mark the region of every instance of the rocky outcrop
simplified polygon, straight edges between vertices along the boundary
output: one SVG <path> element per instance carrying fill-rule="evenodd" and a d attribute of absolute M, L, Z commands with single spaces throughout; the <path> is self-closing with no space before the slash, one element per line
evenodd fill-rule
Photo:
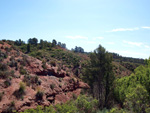
<path fill-rule="evenodd" d="M 7 112 L 7 110 L 12 109 L 16 109 L 18 112 L 23 111 L 26 109 L 32 108 L 36 108 L 38 104 L 39 105 L 44 106 L 48 106 L 52 104 L 63 103 L 71 99 L 74 95 L 78 96 L 80 93 L 82 89 L 86 89 L 90 87 L 85 83 L 81 81 L 73 75 L 65 74 L 67 73 L 63 70 L 59 70 L 58 72 L 58 67 L 53 67 L 50 65 L 46 63 L 46 68 L 43 68 L 43 66 L 42 61 L 39 60 L 30 56 L 25 55 L 21 52 L 18 53 L 18 50 L 13 50 L 13 49 L 9 52 L 8 53 L 8 57 L 4 59 L 2 63 L 9 63 L 12 58 L 16 63 L 17 61 L 17 67 L 9 66 L 8 67 L 8 71 L 11 70 L 15 71 L 14 76 L 9 75 L 9 78 L 11 78 L 11 82 L 10 86 L 6 87 L 5 86 L 5 82 L 7 78 L 0 78 L 0 93 L 2 94 L 0 102 L 0 112 Z M 24 93 L 20 96 L 17 97 L 15 92 L 19 91 L 20 86 L 20 82 L 25 82 L 26 84 Z M 24 81 L 24 79 L 27 74 L 29 76 L 28 80 L 31 77 L 37 77 L 39 82 L 33 82 L 33 81 L 29 84 Z M 38 91 L 42 92 L 42 95 L 41 99 L 36 99 L 36 95 Z M 3 47 L 0 43 L 0 48 L 2 48 L 2 51 L 5 52 L 5 45 L 7 45 L 7 47 L 11 47 L 11 46 L 5 43 L 4 43 Z M 21 67 L 27 71 L 27 73 L 26 74 L 22 74 L 20 73 Z"/>

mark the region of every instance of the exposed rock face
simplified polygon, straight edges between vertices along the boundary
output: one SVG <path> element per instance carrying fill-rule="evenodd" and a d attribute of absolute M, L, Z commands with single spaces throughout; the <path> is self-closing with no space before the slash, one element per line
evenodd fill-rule
<path fill-rule="evenodd" d="M 38 104 L 39 105 L 44 106 L 48 106 L 51 104 L 63 103 L 71 99 L 73 95 L 79 95 L 82 89 L 85 89 L 90 87 L 85 83 L 79 80 L 74 75 L 70 75 L 66 74 L 66 72 L 62 70 L 58 71 L 57 67 L 52 67 L 51 65 L 47 64 L 46 65 L 46 69 L 43 69 L 42 64 L 43 66 L 42 61 L 39 60 L 35 58 L 25 55 L 21 52 L 19 52 L 19 55 L 16 55 L 18 51 L 16 50 L 12 50 L 8 53 L 8 57 L 1 62 L 4 63 L 9 62 L 11 57 L 14 56 L 14 60 L 18 63 L 17 68 L 8 66 L 9 71 L 10 70 L 14 70 L 14 76 L 10 75 L 11 79 L 11 85 L 7 87 L 6 88 L 4 83 L 7 78 L 0 78 L 0 93 L 4 93 L 0 101 L 0 112 L 1 112 L 5 111 L 11 107 L 15 108 L 18 112 L 23 111 L 26 109 L 32 108 L 36 108 Z M 25 61 L 23 68 L 27 71 L 27 75 L 31 75 L 29 76 L 32 77 L 38 76 L 38 81 L 39 79 L 40 83 L 36 82 L 38 83 L 31 82 L 29 86 L 26 82 L 26 85 L 25 90 L 22 97 L 21 98 L 17 98 L 14 93 L 14 92 L 19 90 L 20 86 L 20 82 L 24 81 L 25 75 L 21 75 L 20 70 L 21 65 L 22 67 L 22 62 L 18 60 L 22 60 L 23 58 Z M 38 90 L 39 90 L 44 93 L 43 94 L 42 99 L 38 100 L 36 96 Z M 0 47 L 1 51 L 6 52 L 4 49 L 7 44 L 7 47 L 12 47 L 4 42 L 3 48 L 1 50 L 2 45 L 0 43 Z"/>

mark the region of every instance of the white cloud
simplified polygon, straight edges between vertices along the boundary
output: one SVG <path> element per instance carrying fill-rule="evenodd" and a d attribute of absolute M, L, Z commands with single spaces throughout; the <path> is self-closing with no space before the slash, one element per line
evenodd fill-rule
<path fill-rule="evenodd" d="M 103 37 L 95 37 L 94 39 L 96 40 L 97 39 L 101 40 L 105 38 Z"/>
<path fill-rule="evenodd" d="M 88 39 L 88 37 L 86 37 L 78 35 L 79 36 L 66 36 L 66 38 L 73 39 Z"/>
<path fill-rule="evenodd" d="M 124 40 L 123 42 L 129 45 L 135 46 L 139 46 L 139 47 L 143 45 L 143 43 L 139 42 L 134 42 L 126 41 Z"/>
<path fill-rule="evenodd" d="M 146 29 L 150 29 L 150 27 L 144 26 L 145 27 L 140 27 Z"/>
<path fill-rule="evenodd" d="M 138 30 L 142 28 L 143 29 L 150 29 L 150 26 L 144 26 L 142 27 L 129 28 L 121 28 L 113 29 L 110 31 L 106 31 L 109 32 L 113 32 L 126 31 L 134 31 Z"/>
<path fill-rule="evenodd" d="M 126 31 L 132 31 L 139 30 L 139 28 L 137 27 L 133 28 L 120 28 L 114 29 L 108 32 L 113 32 Z"/>
<path fill-rule="evenodd" d="M 144 47 L 148 49 L 150 49 L 150 46 L 146 45 Z"/>

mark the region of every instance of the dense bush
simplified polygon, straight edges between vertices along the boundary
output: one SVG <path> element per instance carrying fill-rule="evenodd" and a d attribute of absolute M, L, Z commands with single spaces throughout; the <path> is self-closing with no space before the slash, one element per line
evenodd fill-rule
<path fill-rule="evenodd" d="M 11 80 L 10 79 L 6 79 L 4 82 L 6 88 L 10 86 L 11 84 Z"/>
<path fill-rule="evenodd" d="M 75 102 L 75 104 L 80 112 L 83 113 L 95 113 L 97 111 L 98 107 L 98 101 L 97 100 L 92 98 L 93 97 L 88 97 L 84 95 L 80 95 Z"/>
<path fill-rule="evenodd" d="M 21 95 L 25 93 L 26 84 L 24 82 L 20 82 L 19 86 L 20 85 L 19 91 L 18 89 L 19 93 L 20 95 L 21 93 Z"/>
<path fill-rule="evenodd" d="M 93 97 L 84 96 L 86 95 L 82 95 L 80 96 L 75 100 L 68 101 L 67 103 L 62 104 L 58 104 L 56 105 L 43 108 L 40 106 L 39 105 L 36 109 L 32 109 L 26 110 L 23 112 L 21 113 L 38 113 L 36 112 L 41 113 L 96 113 L 97 111 L 98 106 L 98 102 L 97 100 L 92 98 Z"/>
<path fill-rule="evenodd" d="M 43 98 L 43 92 L 40 90 L 38 90 L 36 94 L 36 99 L 38 100 L 42 100 Z"/>
<path fill-rule="evenodd" d="M 129 76 L 124 77 L 119 79 L 119 78 L 115 80 L 115 88 L 114 92 L 116 100 L 129 110 L 135 112 L 145 112 L 150 106 L 149 107 L 150 93 L 150 86 L 149 88 L 150 82 L 150 58 L 148 61 L 149 63 L 145 66 L 139 66 L 139 67 L 135 69 L 134 73 Z"/>
<path fill-rule="evenodd" d="M 55 84 L 50 84 L 50 88 L 53 90 L 55 88 Z"/>
<path fill-rule="evenodd" d="M 51 66 L 55 66 L 54 67 L 56 66 L 56 62 L 54 61 L 50 61 Z"/>
<path fill-rule="evenodd" d="M 23 98 L 24 93 L 25 95 L 26 84 L 24 82 L 20 82 L 19 85 L 20 85 L 19 89 L 14 92 L 14 94 L 19 100 L 19 98 Z"/>
<path fill-rule="evenodd" d="M 20 68 L 20 74 L 22 75 L 26 75 L 27 73 L 27 72 L 23 67 L 22 65 Z"/>
<path fill-rule="evenodd" d="M 9 67 L 5 64 L 0 63 L 0 71 L 6 71 L 8 68 Z"/>

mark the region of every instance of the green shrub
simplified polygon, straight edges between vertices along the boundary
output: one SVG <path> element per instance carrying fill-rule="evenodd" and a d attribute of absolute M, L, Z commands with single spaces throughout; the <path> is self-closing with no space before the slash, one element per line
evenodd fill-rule
<path fill-rule="evenodd" d="M 10 86 L 11 84 L 11 80 L 8 79 L 4 81 L 5 86 L 6 88 Z"/>
<path fill-rule="evenodd" d="M 50 61 L 51 66 L 54 66 L 55 68 L 56 65 L 55 61 Z"/>
<path fill-rule="evenodd" d="M 20 82 L 19 86 L 20 85 L 19 91 L 18 89 L 20 95 L 21 95 L 25 94 L 26 84 L 24 82 Z"/>
<path fill-rule="evenodd" d="M 21 65 L 20 70 L 20 74 L 22 75 L 26 75 L 27 73 L 27 72 Z"/>
<path fill-rule="evenodd" d="M 59 82 L 62 82 L 63 78 L 59 78 Z"/>
<path fill-rule="evenodd" d="M 75 104 L 80 112 L 87 113 L 93 113 L 97 111 L 98 105 L 98 101 L 97 100 L 92 98 L 93 97 L 88 97 L 84 95 L 80 95 L 80 97 L 79 95 L 75 102 Z"/>
<path fill-rule="evenodd" d="M 59 104 L 55 105 L 56 113 L 77 113 L 78 109 L 77 108 L 74 104 L 73 102 L 67 102 L 69 103 L 61 104 L 63 105 Z"/>
<path fill-rule="evenodd" d="M 0 101 L 1 101 L 4 94 L 4 92 L 2 93 L 0 93 Z"/>
<path fill-rule="evenodd" d="M 9 65 L 11 67 L 17 67 L 17 62 L 14 60 L 12 60 Z"/>
<path fill-rule="evenodd" d="M 16 98 L 20 99 L 18 98 L 22 98 L 25 93 L 26 85 L 24 82 L 20 82 L 19 85 L 20 85 L 19 89 L 14 92 L 14 94 L 16 97 Z"/>
<path fill-rule="evenodd" d="M 38 100 L 42 100 L 43 99 L 43 95 L 44 93 L 42 91 L 38 90 L 36 94 L 36 99 Z"/>
<path fill-rule="evenodd" d="M 0 71 L 4 71 L 8 70 L 8 68 L 7 64 L 1 64 L 0 62 Z"/>
<path fill-rule="evenodd" d="M 61 68 L 59 66 L 57 69 L 57 72 L 61 71 Z"/>
<path fill-rule="evenodd" d="M 55 88 L 55 84 L 50 84 L 50 88 L 53 90 Z"/>
<path fill-rule="evenodd" d="M 47 69 L 46 63 L 47 62 L 43 60 L 42 63 L 42 65 L 43 69 Z"/>
<path fill-rule="evenodd" d="M 0 44 L 4 45 L 2 44 L 4 44 L 3 41 L 0 41 Z"/>
<path fill-rule="evenodd" d="M 108 113 L 130 113 L 130 112 L 123 109 L 121 109 L 114 107 L 116 108 L 112 108 Z M 132 112 L 131 111 L 131 113 L 132 113 Z"/>
<path fill-rule="evenodd" d="M 24 82 L 25 82 L 27 86 L 30 86 L 31 84 L 31 76 L 29 75 L 25 75 L 23 81 Z"/>
<path fill-rule="evenodd" d="M 8 71 L 0 71 L 0 78 L 3 78 L 4 79 L 9 77 L 10 76 L 10 72 Z"/>
<path fill-rule="evenodd" d="M 74 100 L 77 99 L 77 95 L 74 93 L 73 92 L 72 97 Z"/>
<path fill-rule="evenodd" d="M 13 113 L 14 112 L 16 108 L 15 107 L 15 102 L 13 100 L 8 107 L 4 112 L 5 113 Z"/>
<path fill-rule="evenodd" d="M 136 88 L 133 88 L 130 93 L 127 94 L 126 97 L 124 104 L 125 107 L 129 109 L 128 110 L 132 111 L 136 113 L 139 113 L 145 111 L 147 107 L 149 104 L 149 95 L 145 88 L 143 86 L 139 85 L 137 85 Z"/>

